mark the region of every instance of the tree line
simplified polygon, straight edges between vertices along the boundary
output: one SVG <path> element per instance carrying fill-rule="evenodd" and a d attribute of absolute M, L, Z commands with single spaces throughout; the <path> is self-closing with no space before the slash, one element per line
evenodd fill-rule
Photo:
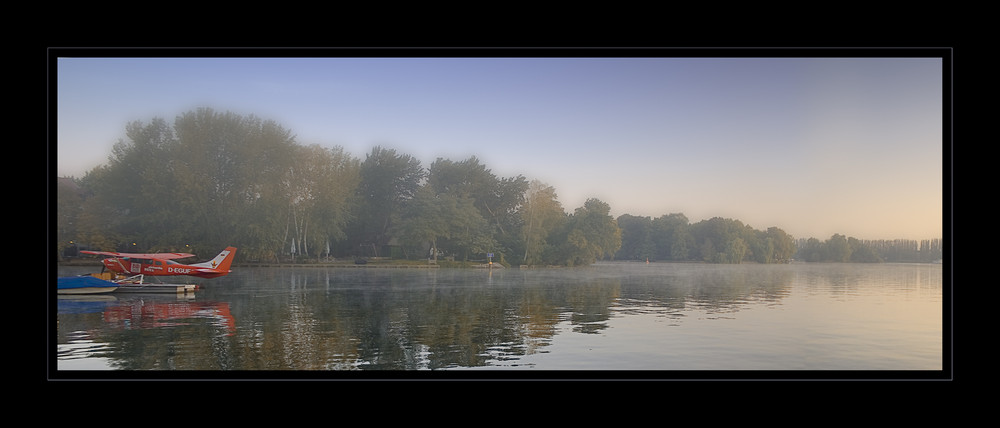
<path fill-rule="evenodd" d="M 273 121 L 203 108 L 177 115 L 172 126 L 160 118 L 126 124 L 125 139 L 116 142 L 106 164 L 96 167 L 80 178 L 58 180 L 56 224 L 57 251 L 85 248 L 124 251 L 178 251 L 209 254 L 230 245 L 240 248 L 237 256 L 242 262 L 363 257 L 385 257 L 416 260 L 446 257 L 458 260 L 482 260 L 492 253 L 495 261 L 510 265 L 584 265 L 606 259 L 632 260 L 783 263 L 793 258 L 799 249 L 794 239 L 776 226 L 760 231 L 733 219 L 714 218 L 691 224 L 682 213 L 653 218 L 628 215 L 611 217 L 609 204 L 593 198 L 571 212 L 564 210 L 552 185 L 520 176 L 498 177 L 476 157 L 456 161 L 440 158 L 425 167 L 414 156 L 375 146 L 362 161 L 340 148 L 298 144 L 291 132 Z"/>
<path fill-rule="evenodd" d="M 655 218 L 634 216 L 626 214 L 616 218 L 622 232 L 622 245 L 615 255 L 617 260 L 698 261 L 717 263 L 784 263 L 794 260 L 809 262 L 845 262 L 868 263 L 891 262 L 940 262 L 944 251 L 942 239 L 910 240 L 905 239 L 887 240 L 863 240 L 838 233 L 823 241 L 813 237 L 796 239 L 775 226 L 763 231 L 755 229 L 736 220 L 717 217 L 691 224 L 683 214 L 670 214 Z"/>
<path fill-rule="evenodd" d="M 834 234 L 831 238 L 825 241 L 820 241 L 815 238 L 799 239 L 797 243 L 798 250 L 796 254 L 797 259 L 809 262 L 859 262 L 863 263 L 892 262 L 917 262 L 928 263 L 941 261 L 944 253 L 943 243 L 942 239 L 910 240 L 906 239 L 886 240 L 863 240 L 838 234 Z"/>
<path fill-rule="evenodd" d="M 699 261 L 713 263 L 739 263 L 746 262 L 769 263 L 788 263 L 797 252 L 794 238 L 779 228 L 771 227 L 765 230 L 758 230 L 738 220 L 716 217 L 691 224 L 684 214 L 674 213 L 655 218 L 634 216 L 626 214 L 616 219 L 623 233 L 623 245 L 616 254 L 617 259 L 631 260 L 670 261 Z"/>

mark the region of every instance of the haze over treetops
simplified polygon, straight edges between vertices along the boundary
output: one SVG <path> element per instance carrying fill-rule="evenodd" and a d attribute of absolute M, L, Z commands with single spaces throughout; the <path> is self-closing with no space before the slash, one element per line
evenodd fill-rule
<path fill-rule="evenodd" d="M 942 237 L 943 217 L 942 59 L 936 58 L 189 58 L 64 58 L 57 60 L 57 175 L 80 177 L 106 162 L 115 142 L 126 137 L 124 124 L 161 117 L 171 124 L 175 116 L 203 107 L 273 120 L 291 132 L 297 145 L 340 148 L 361 160 L 376 146 L 393 148 L 418 160 L 425 168 L 439 158 L 460 161 L 475 156 L 498 177 L 522 176 L 551 185 L 568 212 L 595 198 L 608 204 L 613 218 L 625 214 L 654 217 L 682 212 L 693 222 L 716 217 L 733 218 L 759 229 L 776 226 L 795 236 L 825 239 L 836 233 L 868 239 L 921 239 Z"/>

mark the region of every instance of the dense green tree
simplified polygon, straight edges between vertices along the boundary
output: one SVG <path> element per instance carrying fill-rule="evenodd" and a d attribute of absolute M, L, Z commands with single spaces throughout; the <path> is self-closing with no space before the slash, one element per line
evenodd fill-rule
<path fill-rule="evenodd" d="M 718 217 L 714 217 L 692 225 L 692 234 L 697 242 L 701 242 L 700 253 L 700 259 L 707 262 L 721 262 L 738 263 L 743 260 L 731 260 L 737 254 L 747 255 L 747 246 L 745 236 L 746 228 L 741 221 Z M 738 238 L 744 242 L 737 243 Z"/>
<path fill-rule="evenodd" d="M 60 178 L 56 184 L 56 210 L 54 214 L 57 216 L 56 221 L 56 249 L 58 254 L 62 254 L 65 249 L 70 246 L 79 235 L 79 217 L 80 219 L 84 199 L 83 194 L 75 180 L 70 178 Z"/>
<path fill-rule="evenodd" d="M 775 227 L 771 227 L 764 231 L 750 229 L 744 234 L 747 236 L 748 254 L 747 260 L 751 260 L 760 263 L 786 263 L 794 254 L 795 249 L 794 244 L 794 240 L 780 229 Z"/>
<path fill-rule="evenodd" d="M 437 242 L 439 238 L 449 237 L 449 225 L 443 211 L 443 205 L 431 186 L 422 186 L 407 205 L 402 210 L 400 219 L 394 226 L 393 234 L 398 237 L 400 242 L 408 254 L 425 255 L 433 261 L 437 261 L 438 247 Z"/>
<path fill-rule="evenodd" d="M 492 228 L 497 247 L 498 256 L 501 261 L 506 261 L 506 257 L 513 256 L 515 260 L 520 260 L 524 250 L 524 246 L 521 239 L 523 224 L 519 211 L 526 200 L 526 194 L 529 184 L 525 176 L 519 175 L 518 176 L 501 178 L 497 181 L 495 190 L 485 205 L 488 209 L 488 219 Z"/>
<path fill-rule="evenodd" d="M 725 251 L 720 254 L 721 258 L 720 263 L 740 264 L 743 260 L 748 251 L 748 246 L 742 238 L 737 237 L 727 241 Z"/>
<path fill-rule="evenodd" d="M 616 221 L 610 214 L 610 205 L 594 197 L 586 201 L 583 207 L 577 208 L 564 225 L 564 231 L 560 238 L 560 243 L 557 262 L 570 266 L 591 264 L 600 259 L 613 256 L 621 247 L 621 231 Z"/>
<path fill-rule="evenodd" d="M 511 251 L 511 247 L 517 246 L 515 229 L 520 225 L 516 210 L 524 201 L 524 194 L 528 186 L 526 179 L 522 176 L 506 178 L 498 178 L 474 156 L 459 162 L 439 158 L 428 168 L 427 183 L 437 194 L 445 194 L 470 200 L 483 218 L 488 222 L 488 232 L 493 246 L 491 250 L 504 251 Z"/>
<path fill-rule="evenodd" d="M 621 260 L 646 260 L 651 259 L 656 260 L 656 247 L 652 233 L 653 223 L 651 217 L 641 217 L 628 214 L 623 214 L 616 219 L 621 231 L 621 247 L 616 254 L 615 258 Z"/>
<path fill-rule="evenodd" d="M 691 227 L 687 217 L 680 213 L 672 213 L 655 218 L 652 223 L 652 233 L 656 247 L 656 260 L 670 260 L 679 261 L 690 260 L 696 247 L 695 239 L 691 233 Z"/>
<path fill-rule="evenodd" d="M 721 258 L 716 250 L 715 245 L 711 238 L 704 237 L 701 244 L 698 248 L 698 253 L 700 257 L 700 261 L 712 263 L 716 263 L 721 261 Z"/>
<path fill-rule="evenodd" d="M 781 229 L 776 227 L 769 227 L 765 233 L 765 236 L 768 241 L 768 246 L 771 252 L 766 262 L 769 263 L 788 263 L 794 255 L 796 250 L 795 243 L 793 237 Z"/>
<path fill-rule="evenodd" d="M 236 171 L 232 174 L 236 181 L 226 203 L 234 209 L 228 214 L 233 220 L 233 229 L 227 239 L 237 239 L 242 244 L 241 253 L 252 260 L 266 260 L 278 257 L 291 247 L 284 244 L 288 234 L 288 217 L 291 212 L 290 208 L 299 185 L 297 178 L 306 179 L 306 174 L 295 174 L 302 166 L 305 151 L 311 150 L 297 145 L 289 131 L 271 121 L 262 121 L 251 116 L 242 121 L 245 133 L 243 139 L 231 147 Z"/>
<path fill-rule="evenodd" d="M 443 158 L 439 158 L 429 166 L 427 174 L 427 185 L 437 194 L 449 194 L 460 197 L 469 198 L 474 200 L 483 199 L 491 190 L 496 177 L 474 156 L 460 162 L 456 162 Z"/>
<path fill-rule="evenodd" d="M 448 234 L 443 245 L 448 254 L 452 254 L 463 260 L 469 260 L 470 256 L 477 254 L 484 255 L 497 247 L 488 222 L 475 207 L 475 200 L 467 197 L 461 197 L 449 194 L 440 194 L 439 198 L 442 208 L 441 214 L 448 226 Z"/>
<path fill-rule="evenodd" d="M 668 259 L 680 261 L 689 260 L 695 247 L 695 241 L 691 234 L 690 235 L 689 227 L 685 226 L 675 230 L 669 247 L 670 254 Z"/>
<path fill-rule="evenodd" d="M 127 208 L 115 205 L 110 202 L 112 193 L 108 189 L 111 185 L 112 181 L 106 178 L 110 173 L 110 166 L 100 166 L 91 170 L 78 182 L 81 189 L 79 193 L 82 197 L 76 218 L 68 217 L 69 221 L 76 221 L 73 230 L 75 235 L 64 238 L 73 240 L 76 244 L 94 249 L 107 250 L 116 250 L 120 244 L 128 239 L 121 234 L 121 224 L 126 216 Z M 62 204 L 58 209 L 62 210 L 72 208 Z M 59 216 L 60 221 L 65 217 Z"/>
<path fill-rule="evenodd" d="M 846 262 L 850 260 L 851 250 L 846 237 L 840 234 L 835 234 L 825 242 L 826 254 L 825 260 L 837 262 Z"/>
<path fill-rule="evenodd" d="M 875 263 L 884 261 L 881 258 L 872 248 L 856 238 L 851 237 L 847 239 L 850 250 L 850 262 L 869 263 Z"/>
<path fill-rule="evenodd" d="M 807 262 L 817 262 L 824 261 L 826 252 L 822 243 L 818 239 L 813 237 L 808 239 L 805 244 L 799 251 L 800 257 Z"/>
<path fill-rule="evenodd" d="M 494 236 L 503 250 L 509 252 L 513 252 L 515 247 L 520 247 L 518 230 L 522 225 L 518 210 L 525 201 L 525 197 L 529 184 L 526 178 L 522 175 L 510 177 L 503 177 L 493 181 L 492 191 L 485 196 L 480 205 L 486 209 L 484 216 L 496 230 Z"/>
<path fill-rule="evenodd" d="M 124 242 L 114 243 L 117 249 L 129 249 L 129 242 L 145 248 L 164 248 L 182 237 L 178 233 L 182 220 L 174 214 L 175 200 L 178 196 L 176 175 L 171 157 L 177 143 L 169 126 L 161 119 L 154 119 L 148 125 L 136 120 L 126 125 L 126 140 L 119 140 L 113 147 L 108 165 L 88 181 L 100 189 L 101 200 L 106 206 L 104 213 L 115 218 L 104 221 L 111 221 Z M 99 176 L 102 182 L 94 183 Z"/>
<path fill-rule="evenodd" d="M 496 252 L 505 252 L 497 238 L 503 236 L 506 243 L 511 244 L 506 230 L 517 224 L 512 222 L 513 213 L 523 199 L 524 188 L 516 185 L 518 179 L 499 179 L 474 156 L 460 162 L 439 158 L 428 168 L 427 182 L 426 186 L 436 195 L 444 211 L 440 214 L 446 216 L 454 226 L 447 237 L 440 242 L 441 248 L 464 259 L 473 254 Z"/>
<path fill-rule="evenodd" d="M 231 245 L 234 240 L 242 240 L 245 254 L 259 255 L 278 253 L 279 233 L 284 230 L 283 217 L 276 214 L 287 209 L 290 191 L 294 188 L 289 177 L 295 166 L 297 146 L 291 133 L 273 121 L 265 121 L 259 118 L 203 108 L 178 116 L 174 126 L 178 143 L 171 159 L 175 176 L 176 190 L 174 201 L 181 212 L 183 224 L 177 229 L 187 231 L 190 239 L 196 239 L 199 246 L 206 251 Z"/>
<path fill-rule="evenodd" d="M 439 252 L 466 260 L 472 255 L 490 252 L 496 245 L 490 233 L 488 224 L 475 207 L 473 198 L 446 193 L 436 193 L 431 186 L 422 186 L 411 201 L 403 207 L 401 215 L 392 232 L 410 252 L 428 255 L 435 260 Z"/>
<path fill-rule="evenodd" d="M 389 232 L 405 204 L 415 196 L 425 176 L 425 172 L 417 159 L 409 155 L 399 154 L 393 149 L 387 149 L 376 145 L 360 165 L 359 180 L 354 202 L 356 210 L 353 218 L 354 224 L 352 231 L 354 235 L 353 241 L 356 246 L 378 249 L 389 243 L 392 237 Z"/>

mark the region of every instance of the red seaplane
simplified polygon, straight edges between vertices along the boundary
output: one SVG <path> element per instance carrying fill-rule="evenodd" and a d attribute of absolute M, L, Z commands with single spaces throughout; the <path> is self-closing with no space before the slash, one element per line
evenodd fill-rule
<path fill-rule="evenodd" d="M 193 276 L 203 278 L 212 278 L 224 276 L 231 272 L 230 268 L 237 249 L 233 247 L 228 247 L 213 259 L 206 262 L 194 264 L 182 264 L 172 260 L 194 257 L 194 254 L 184 253 L 126 253 L 95 251 L 79 251 L 83 253 L 108 257 L 101 261 L 106 269 L 120 274 L 131 275 L 169 276 L 180 275 Z"/>

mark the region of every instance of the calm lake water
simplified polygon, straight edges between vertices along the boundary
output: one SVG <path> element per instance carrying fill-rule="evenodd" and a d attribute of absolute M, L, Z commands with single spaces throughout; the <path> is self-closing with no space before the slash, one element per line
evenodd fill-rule
<path fill-rule="evenodd" d="M 944 294 L 942 265 L 928 264 L 830 264 L 744 265 L 604 263 L 582 268 L 524 269 L 456 269 L 288 268 L 240 267 L 226 277 L 207 280 L 170 278 L 169 282 L 199 283 L 203 287 L 193 295 L 113 294 L 91 297 L 52 297 L 51 328 L 53 361 L 49 375 L 54 378 L 161 377 L 174 376 L 241 378 L 266 373 L 270 377 L 364 377 L 531 378 L 540 376 L 601 377 L 764 377 L 805 377 L 947 378 L 950 362 L 950 300 Z M 59 276 L 94 272 L 94 267 L 62 267 Z"/>

